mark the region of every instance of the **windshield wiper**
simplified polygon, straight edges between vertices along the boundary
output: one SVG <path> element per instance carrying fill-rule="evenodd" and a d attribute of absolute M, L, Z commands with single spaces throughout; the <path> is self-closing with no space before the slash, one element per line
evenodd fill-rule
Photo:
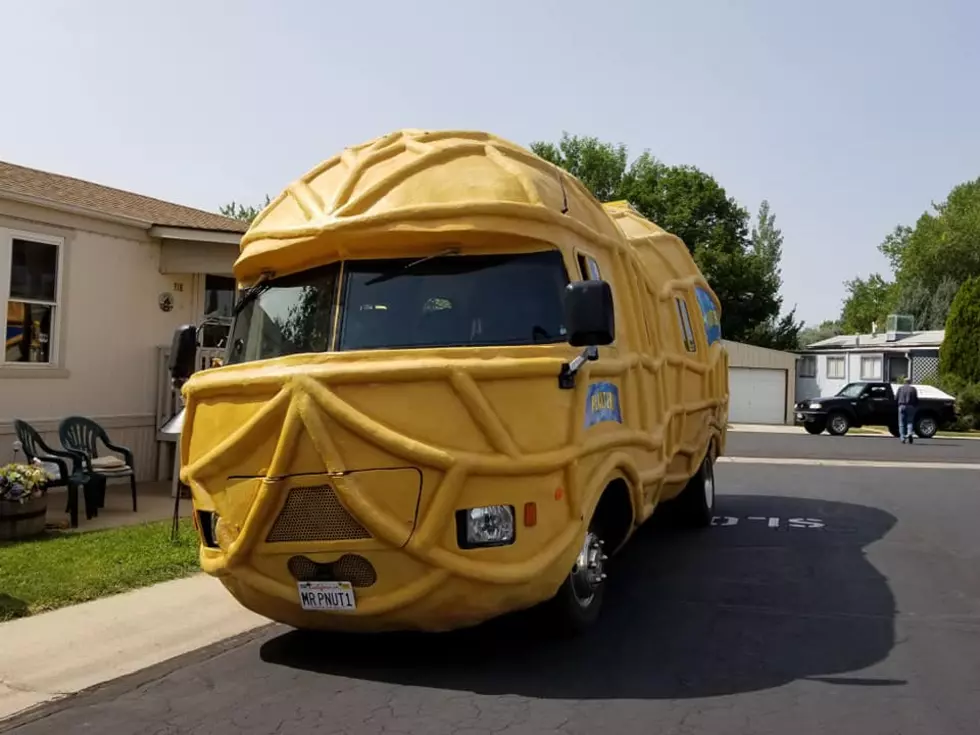
<path fill-rule="evenodd" d="M 239 298 L 233 309 L 233 316 L 236 316 L 252 301 L 271 286 L 268 282 L 273 274 L 270 272 L 263 272 L 252 286 L 246 289 Z"/>
<path fill-rule="evenodd" d="M 450 248 L 438 253 L 418 259 L 396 269 L 381 274 L 365 282 L 365 286 L 371 285 L 393 279 L 404 273 L 414 267 L 422 263 L 438 258 L 450 255 L 455 255 L 459 254 L 459 248 Z"/>

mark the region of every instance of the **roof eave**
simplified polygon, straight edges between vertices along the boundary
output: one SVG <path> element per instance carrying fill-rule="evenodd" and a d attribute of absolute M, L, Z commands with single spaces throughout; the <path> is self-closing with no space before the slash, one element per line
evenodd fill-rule
<path fill-rule="evenodd" d="M 56 200 L 13 192 L 5 190 L 0 190 L 0 198 L 21 203 L 47 208 L 66 213 L 89 217 L 89 218 L 134 227 L 146 230 L 154 224 L 148 221 L 123 215 L 109 213 L 99 210 L 81 206 L 67 204 Z"/>
<path fill-rule="evenodd" d="M 149 235 L 156 238 L 178 240 L 219 243 L 240 245 L 241 239 L 244 233 L 240 233 L 223 230 L 193 228 L 159 225 L 153 225 L 149 230 Z"/>

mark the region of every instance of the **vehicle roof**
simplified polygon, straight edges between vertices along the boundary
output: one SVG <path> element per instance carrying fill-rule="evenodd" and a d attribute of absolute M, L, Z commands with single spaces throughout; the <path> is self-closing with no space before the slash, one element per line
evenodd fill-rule
<path fill-rule="evenodd" d="M 283 274 L 346 257 L 395 257 L 451 244 L 476 251 L 491 252 L 505 244 L 510 251 L 520 242 L 538 250 L 542 242 L 561 243 L 573 235 L 607 248 L 627 247 L 624 236 L 599 203 L 579 180 L 520 146 L 483 131 L 428 131 L 405 129 L 353 146 L 320 164 L 291 184 L 259 214 L 242 240 L 242 249 L 234 271 L 239 280 L 247 283 L 266 269 Z"/>

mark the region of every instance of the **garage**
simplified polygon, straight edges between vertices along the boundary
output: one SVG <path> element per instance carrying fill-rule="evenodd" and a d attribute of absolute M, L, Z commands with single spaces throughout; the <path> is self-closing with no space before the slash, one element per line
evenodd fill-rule
<path fill-rule="evenodd" d="M 729 421 L 733 423 L 774 424 L 781 424 L 785 422 L 786 408 L 785 398 L 787 374 L 785 370 L 758 368 L 730 367 L 729 374 L 730 401 L 729 406 Z"/>
<path fill-rule="evenodd" d="M 798 356 L 792 353 L 723 340 L 729 360 L 729 424 L 792 424 L 796 389 L 796 364 Z"/>

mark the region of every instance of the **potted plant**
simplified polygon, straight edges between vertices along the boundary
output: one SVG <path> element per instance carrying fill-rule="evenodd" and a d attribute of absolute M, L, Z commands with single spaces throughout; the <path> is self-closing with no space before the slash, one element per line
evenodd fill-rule
<path fill-rule="evenodd" d="M 10 463 L 0 468 L 0 540 L 14 540 L 37 535 L 44 532 L 47 506 L 47 485 L 51 478 L 43 466 L 35 464 Z"/>

